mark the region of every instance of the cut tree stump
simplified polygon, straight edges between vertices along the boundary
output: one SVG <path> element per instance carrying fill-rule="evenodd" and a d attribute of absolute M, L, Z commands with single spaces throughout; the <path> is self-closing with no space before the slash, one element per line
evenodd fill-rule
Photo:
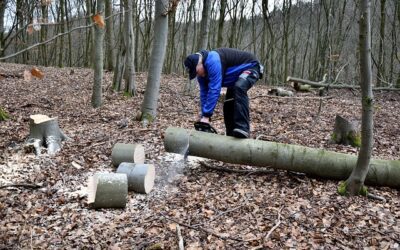
<path fill-rule="evenodd" d="M 118 167 L 122 162 L 139 163 L 144 163 L 145 157 L 144 147 L 140 144 L 132 144 L 116 143 L 113 148 L 112 151 L 112 163 L 114 167 Z"/>
<path fill-rule="evenodd" d="M 150 164 L 140 164 L 124 162 L 119 165 L 116 173 L 122 173 L 127 175 L 128 181 L 128 190 L 133 191 L 139 193 L 145 194 L 149 193 L 152 189 L 154 185 L 155 175 L 155 169 L 154 165 Z"/>
<path fill-rule="evenodd" d="M 52 155 L 56 153 L 57 151 L 61 149 L 61 142 L 69 138 L 63 133 L 59 127 L 57 118 L 50 118 L 46 115 L 36 114 L 38 115 L 30 115 L 30 132 L 29 136 L 27 140 L 27 144 L 31 144 L 35 147 L 36 155 L 39 155 L 41 150 L 41 146 L 46 147 L 48 154 Z"/>
<path fill-rule="evenodd" d="M 126 174 L 114 173 L 97 173 L 89 178 L 88 183 L 88 204 L 93 208 L 123 208 L 126 206 L 128 190 L 128 182 Z"/>
<path fill-rule="evenodd" d="M 193 156 L 203 157 L 229 163 L 251 165 L 264 167 L 269 166 L 274 168 L 304 173 L 313 176 L 341 180 L 347 179 L 356 165 L 357 160 L 357 156 L 301 146 L 249 139 L 239 139 L 232 137 L 196 131 L 173 127 L 170 127 L 165 131 L 164 142 L 165 151 L 173 153 L 182 153 L 182 149 L 189 147 L 189 154 Z M 400 160 L 383 160 L 373 159 L 370 163 L 370 167 L 366 179 L 366 183 L 376 185 L 400 188 Z"/>
<path fill-rule="evenodd" d="M 348 145 L 352 145 L 354 147 L 360 147 L 361 145 L 361 136 L 360 132 L 357 128 L 357 126 L 355 123 L 348 120 L 339 115 L 336 115 L 334 129 L 333 133 L 331 137 L 331 141 L 338 144 Z"/>

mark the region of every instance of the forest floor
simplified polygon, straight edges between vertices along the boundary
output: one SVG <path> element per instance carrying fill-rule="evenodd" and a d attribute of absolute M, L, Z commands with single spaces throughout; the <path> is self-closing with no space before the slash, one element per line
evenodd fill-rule
<path fill-rule="evenodd" d="M 41 68 L 45 75 L 44 80 L 34 79 L 27 81 L 20 77 L 1 77 L 0 82 L 0 104 L 12 118 L 0 123 L 0 186 L 15 183 L 27 183 L 41 185 L 38 189 L 16 187 L 0 189 L 0 249 L 67 248 L 154 249 L 177 249 L 176 223 L 180 224 L 186 249 L 228 249 L 333 248 L 344 249 L 370 247 L 374 249 L 400 249 L 400 190 L 383 187 L 369 187 L 370 192 L 385 198 L 386 202 L 360 197 L 343 197 L 337 194 L 338 181 L 310 178 L 301 174 L 278 170 L 262 175 L 229 173 L 208 169 L 191 156 L 188 163 L 182 165 L 181 156 L 165 153 L 162 134 L 168 126 L 177 126 L 191 129 L 198 116 L 198 98 L 180 94 L 187 80 L 177 75 L 163 75 L 161 85 L 158 118 L 149 128 L 134 119 L 142 102 L 146 79 L 146 73 L 137 73 L 138 96 L 130 98 L 111 91 L 112 73 L 105 73 L 103 107 L 94 110 L 90 105 L 93 74 L 90 69 L 52 68 Z M 256 85 L 249 93 L 251 100 L 252 138 L 306 146 L 357 155 L 357 149 L 329 143 L 336 114 L 360 121 L 360 92 L 347 90 L 330 90 L 329 95 L 333 98 L 324 100 L 321 111 L 318 115 L 319 103 L 316 93 L 298 93 L 295 98 L 275 98 L 267 95 L 268 86 Z M 123 209 L 89 209 L 85 192 L 88 177 L 99 171 L 115 171 L 111 163 L 111 149 L 116 142 L 143 144 L 146 151 L 146 162 L 155 164 L 157 175 L 154 188 L 148 195 L 129 193 L 127 207 Z M 400 92 L 375 92 L 376 101 L 373 158 L 400 159 Z M 24 143 L 29 133 L 29 116 L 33 114 L 43 114 L 58 118 L 61 129 L 72 139 L 63 143 L 62 151 L 51 157 L 45 153 L 38 157 L 24 149 Z M 0 64 L 0 74 L 12 74 L 23 75 L 26 65 Z M 213 124 L 220 133 L 224 131 L 222 115 L 222 104 L 218 103 Z M 208 165 L 241 169 L 254 169 L 250 166 L 242 166 L 202 159 Z"/>

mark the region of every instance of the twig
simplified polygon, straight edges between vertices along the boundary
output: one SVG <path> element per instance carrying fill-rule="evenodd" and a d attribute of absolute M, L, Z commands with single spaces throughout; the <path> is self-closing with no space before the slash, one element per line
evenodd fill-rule
<path fill-rule="evenodd" d="M 184 250 L 184 243 L 183 238 L 181 234 L 181 230 L 179 224 L 177 224 L 176 227 L 176 231 L 178 239 L 178 246 L 179 248 L 177 249 L 181 250 Z"/>
<path fill-rule="evenodd" d="M 278 212 L 278 216 L 276 224 L 271 228 L 264 239 L 264 242 L 268 240 L 268 239 L 272 233 L 281 223 L 281 212 L 283 208 L 283 206 Z"/>
<path fill-rule="evenodd" d="M 288 97 L 290 96 L 285 97 L 272 95 L 260 95 L 250 98 L 252 99 L 268 97 L 267 98 L 285 99 L 297 99 L 302 100 L 306 99 L 313 100 L 320 100 L 327 99 L 325 100 L 331 99 L 334 97 L 332 96 L 321 97 L 305 96 L 294 96 Z"/>
<path fill-rule="evenodd" d="M 200 165 L 206 168 L 218 171 L 221 171 L 231 173 L 250 174 L 274 174 L 275 172 L 274 170 L 264 169 L 254 169 L 250 170 L 242 169 L 233 169 L 221 167 L 213 166 L 200 161 Z"/>
<path fill-rule="evenodd" d="M 228 236 L 224 236 L 214 232 L 211 230 L 206 228 L 195 226 L 193 226 L 183 223 L 162 213 L 160 213 L 165 219 L 169 220 L 178 224 L 182 226 L 196 230 L 200 230 L 217 237 L 223 240 L 231 240 L 240 242 L 244 241 L 244 240 L 237 238 Z"/>
<path fill-rule="evenodd" d="M 386 203 L 386 199 L 383 197 L 369 193 L 367 195 L 368 198 L 381 201 L 385 203 Z"/>
<path fill-rule="evenodd" d="M 3 189 L 9 187 L 22 187 L 34 189 L 41 188 L 41 186 L 34 184 L 9 184 L 1 186 L 0 185 L 0 189 Z"/>

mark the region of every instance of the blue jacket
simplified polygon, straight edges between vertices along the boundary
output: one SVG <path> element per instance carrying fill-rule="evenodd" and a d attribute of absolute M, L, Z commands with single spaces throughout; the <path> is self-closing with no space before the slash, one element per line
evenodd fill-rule
<path fill-rule="evenodd" d="M 206 77 L 197 77 L 200 88 L 200 97 L 202 112 L 202 116 L 207 117 L 211 117 L 217 104 L 220 93 L 222 87 L 232 87 L 238 79 L 241 73 L 246 70 L 251 68 L 255 68 L 259 63 L 256 57 L 251 53 L 229 48 L 221 48 L 210 52 L 203 50 L 201 53 L 203 57 L 203 63 L 206 73 Z"/>

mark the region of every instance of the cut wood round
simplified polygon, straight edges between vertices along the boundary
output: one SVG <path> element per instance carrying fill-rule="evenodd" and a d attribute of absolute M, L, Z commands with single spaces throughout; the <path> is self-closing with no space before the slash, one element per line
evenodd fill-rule
<path fill-rule="evenodd" d="M 360 147 L 361 145 L 361 136 L 360 132 L 357 128 L 356 124 L 346 119 L 339 115 L 336 115 L 334 129 L 334 131 L 331 137 L 331 139 L 334 143 L 346 145 L 351 145 L 355 147 Z"/>
<path fill-rule="evenodd" d="M 119 166 L 116 173 L 123 173 L 127 175 L 128 181 L 128 190 L 136 192 L 145 194 L 149 193 L 152 189 L 154 185 L 155 175 L 155 169 L 154 165 L 150 164 L 142 164 L 123 162 Z"/>
<path fill-rule="evenodd" d="M 139 163 L 144 163 L 145 157 L 144 147 L 140 144 L 132 144 L 116 143 L 113 148 L 112 151 L 112 163 L 114 167 L 118 167 L 122 162 Z"/>
<path fill-rule="evenodd" d="M 126 174 L 116 173 L 97 173 L 89 178 L 88 183 L 88 203 L 91 207 L 96 208 L 123 208 L 126 206 L 128 190 L 128 182 Z"/>
<path fill-rule="evenodd" d="M 30 115 L 30 133 L 27 142 L 30 143 L 34 142 L 38 146 L 35 146 L 36 154 L 40 154 L 40 147 L 43 146 L 47 148 L 48 154 L 54 154 L 61 149 L 61 142 L 69 138 L 63 133 L 59 127 L 57 118 L 51 118 L 46 115 L 36 114 L 38 115 Z"/>

